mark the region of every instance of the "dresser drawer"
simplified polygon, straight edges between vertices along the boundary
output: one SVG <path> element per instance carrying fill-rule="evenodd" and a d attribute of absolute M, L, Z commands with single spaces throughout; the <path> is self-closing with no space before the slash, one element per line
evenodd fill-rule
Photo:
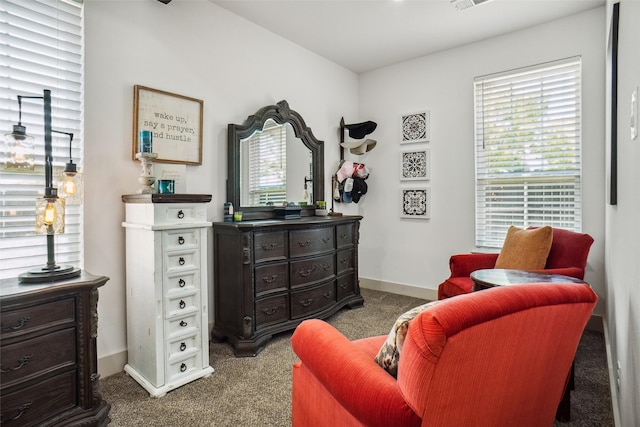
<path fill-rule="evenodd" d="M 284 260 L 288 258 L 287 247 L 287 231 L 276 231 L 272 232 L 259 232 L 254 234 L 254 259 L 256 263 L 267 261 Z"/>
<path fill-rule="evenodd" d="M 2 314 L 0 338 L 4 339 L 30 332 L 44 329 L 50 327 L 68 324 L 71 325 L 75 322 L 75 298 L 65 299 L 46 303 L 31 307 L 27 307 L 9 311 L 4 311 Z"/>
<path fill-rule="evenodd" d="M 288 263 L 280 263 L 278 264 L 270 264 L 255 268 L 255 297 L 257 298 L 273 292 L 283 291 L 288 288 Z"/>
<path fill-rule="evenodd" d="M 76 393 L 77 383 L 75 369 L 22 389 L 2 395 L 1 417 L 3 427 L 11 427 L 15 426 L 26 427 L 38 425 L 52 418 L 57 414 L 73 407 L 77 404 L 78 397 Z"/>
<path fill-rule="evenodd" d="M 125 208 L 126 210 L 126 222 L 134 224 L 157 225 L 176 225 L 177 227 L 194 223 L 200 224 L 206 222 L 206 205 L 202 204 L 161 203 L 127 203 Z"/>
<path fill-rule="evenodd" d="M 17 383 L 25 381 L 47 371 L 51 371 L 66 367 L 76 365 L 76 328 L 69 328 L 44 335 L 39 337 L 0 347 L 0 388 L 5 389 Z"/>
<path fill-rule="evenodd" d="M 355 249 L 344 249 L 337 252 L 337 261 L 336 265 L 337 269 L 337 274 L 353 269 L 355 264 Z"/>
<path fill-rule="evenodd" d="M 289 273 L 291 288 L 303 286 L 323 281 L 332 277 L 335 273 L 335 258 L 334 254 L 327 255 L 313 258 L 290 262 L 290 271 Z"/>
<path fill-rule="evenodd" d="M 196 269 L 198 269 L 200 265 L 200 251 L 196 249 L 197 250 L 189 250 L 178 252 L 164 253 L 164 262 L 165 272 L 170 273 L 180 271 L 186 271 Z"/>
<path fill-rule="evenodd" d="M 170 319 L 166 321 L 165 337 L 170 340 L 200 332 L 200 313 L 188 313 L 186 315 Z"/>
<path fill-rule="evenodd" d="M 355 244 L 355 223 L 350 223 L 348 224 L 342 224 L 336 226 L 336 238 L 337 248 L 340 248 L 353 245 Z"/>
<path fill-rule="evenodd" d="M 185 292 L 180 294 L 173 294 L 168 296 L 165 300 L 165 314 L 167 318 L 183 315 L 192 312 L 198 312 L 200 303 L 199 298 L 199 292 L 193 292 L 189 293 Z"/>
<path fill-rule="evenodd" d="M 256 325 L 256 330 L 269 325 L 276 324 L 289 319 L 289 298 L 288 294 L 280 295 L 262 299 L 255 302 L 255 307 L 256 317 L 255 321 Z"/>
<path fill-rule="evenodd" d="M 196 334 L 192 334 L 192 335 L 173 340 L 168 341 L 168 355 L 169 359 L 180 358 L 181 355 L 185 355 L 197 352 L 201 350 L 200 341 L 198 340 L 202 337 Z"/>
<path fill-rule="evenodd" d="M 179 229 L 177 230 L 170 230 L 162 232 L 163 248 L 164 251 L 168 251 L 183 250 L 187 248 L 193 249 L 199 247 L 199 239 L 200 233 L 199 229 Z"/>
<path fill-rule="evenodd" d="M 289 247 L 291 257 L 302 257 L 332 251 L 335 247 L 334 227 L 321 227 L 323 228 L 318 228 L 303 230 L 294 230 L 290 232 Z"/>
<path fill-rule="evenodd" d="M 164 292 L 165 295 L 170 296 L 176 293 L 189 292 L 196 292 L 200 285 L 200 277 L 199 270 L 188 272 L 176 272 L 166 275 L 163 280 Z"/>
<path fill-rule="evenodd" d="M 311 289 L 309 289 L 293 292 L 291 294 L 291 315 L 292 319 L 308 316 L 308 315 L 322 310 L 331 306 L 336 302 L 335 282 L 333 280 L 325 284 Z"/>
<path fill-rule="evenodd" d="M 355 276 L 354 273 L 351 273 L 346 275 L 338 277 L 336 281 L 337 285 L 337 300 L 340 301 L 345 297 L 350 295 L 354 295 L 356 292 Z"/>
<path fill-rule="evenodd" d="M 167 383 L 171 383 L 180 380 L 180 378 L 202 369 L 202 359 L 201 352 L 193 353 L 189 356 L 183 359 L 169 362 L 167 366 L 168 379 Z"/>

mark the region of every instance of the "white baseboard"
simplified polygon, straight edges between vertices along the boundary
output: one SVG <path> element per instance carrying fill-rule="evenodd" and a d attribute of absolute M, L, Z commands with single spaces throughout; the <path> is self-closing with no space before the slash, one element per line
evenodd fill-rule
<path fill-rule="evenodd" d="M 615 427 L 621 427 L 620 420 L 619 401 L 616 376 L 617 376 L 615 365 L 612 357 L 610 337 L 606 318 L 602 317 L 603 331 L 607 360 L 608 372 L 609 376 L 613 418 Z"/>
<path fill-rule="evenodd" d="M 362 288 L 369 289 L 403 295 L 419 298 L 432 301 L 437 299 L 437 289 L 429 289 L 411 285 L 395 283 L 360 277 L 360 287 Z"/>
<path fill-rule="evenodd" d="M 128 353 L 125 349 L 124 351 L 99 358 L 98 359 L 98 371 L 99 375 L 103 378 L 116 374 L 123 371 L 128 359 Z"/>

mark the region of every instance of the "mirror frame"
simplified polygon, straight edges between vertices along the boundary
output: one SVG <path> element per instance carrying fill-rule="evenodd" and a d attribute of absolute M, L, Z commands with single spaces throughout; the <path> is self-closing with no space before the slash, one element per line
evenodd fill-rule
<path fill-rule="evenodd" d="M 324 199 L 324 142 L 317 139 L 300 114 L 290 108 L 286 100 L 282 100 L 275 105 L 269 105 L 262 108 L 253 115 L 249 116 L 242 125 L 234 124 L 228 124 L 228 160 L 227 197 L 228 201 L 232 202 L 235 210 L 242 211 L 244 220 L 268 219 L 275 218 L 274 206 L 240 206 L 240 141 L 249 137 L 257 130 L 262 130 L 265 123 L 269 118 L 280 124 L 291 123 L 295 135 L 312 153 L 313 174 L 312 189 L 313 200 L 311 206 L 302 206 L 301 215 L 306 216 L 314 215 L 316 202 Z"/>

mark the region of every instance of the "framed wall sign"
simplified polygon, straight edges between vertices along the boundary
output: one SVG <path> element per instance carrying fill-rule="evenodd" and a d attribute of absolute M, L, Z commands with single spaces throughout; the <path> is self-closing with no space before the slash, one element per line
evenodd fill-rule
<path fill-rule="evenodd" d="M 401 116 L 401 132 L 402 136 L 401 143 L 426 142 L 430 141 L 430 113 L 429 109 L 424 111 L 406 114 Z"/>
<path fill-rule="evenodd" d="M 415 180 L 430 180 L 430 148 L 425 148 L 423 149 L 401 151 L 401 175 L 400 179 L 404 181 Z"/>
<path fill-rule="evenodd" d="M 401 218 L 422 219 L 429 219 L 431 215 L 431 191 L 430 187 L 421 187 L 419 188 L 405 188 L 401 189 Z"/>
<path fill-rule="evenodd" d="M 139 85 L 134 85 L 134 113 L 132 155 L 134 161 L 136 153 L 140 152 L 139 139 L 140 131 L 146 130 L 152 132 L 152 152 L 157 153 L 159 157 L 153 162 L 176 163 L 190 165 L 202 165 L 202 157 L 203 100 L 201 100 Z"/>

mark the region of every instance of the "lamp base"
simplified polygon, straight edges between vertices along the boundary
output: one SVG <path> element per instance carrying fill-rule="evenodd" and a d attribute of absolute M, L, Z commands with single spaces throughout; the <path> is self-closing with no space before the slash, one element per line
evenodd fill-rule
<path fill-rule="evenodd" d="M 47 266 L 32 270 L 31 270 L 18 276 L 18 281 L 21 283 L 35 283 L 56 282 L 80 276 L 81 272 L 81 269 L 70 266 L 56 266 L 53 269 Z"/>

